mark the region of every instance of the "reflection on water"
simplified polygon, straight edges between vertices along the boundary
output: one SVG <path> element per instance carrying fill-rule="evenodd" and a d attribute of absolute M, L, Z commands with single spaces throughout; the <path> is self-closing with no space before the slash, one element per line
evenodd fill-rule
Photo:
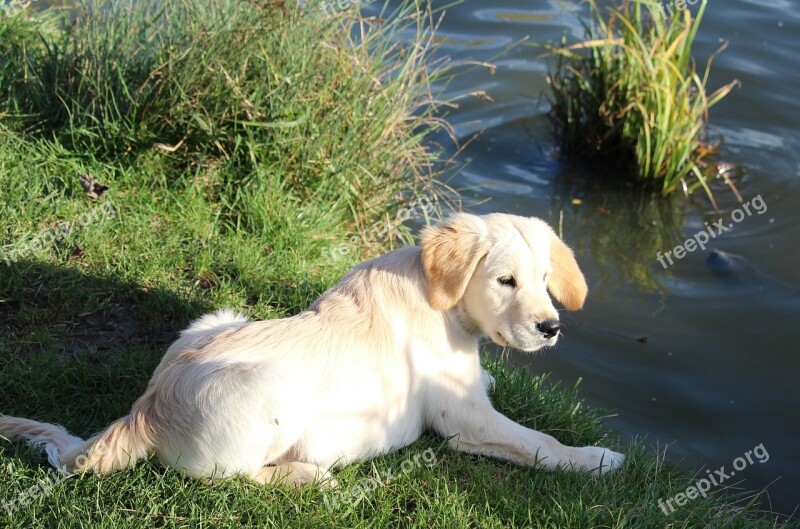
<path fill-rule="evenodd" d="M 685 218 L 686 202 L 679 196 L 662 197 L 655 189 L 635 190 L 625 187 L 601 191 L 585 180 L 578 183 L 569 174 L 554 181 L 555 192 L 551 196 L 551 210 L 559 212 L 557 229 L 565 233 L 575 234 L 570 241 L 576 253 L 590 255 L 600 275 L 600 288 L 610 292 L 621 283 L 628 283 L 644 292 L 659 291 L 660 266 L 656 256 L 684 241 L 683 225 Z"/>

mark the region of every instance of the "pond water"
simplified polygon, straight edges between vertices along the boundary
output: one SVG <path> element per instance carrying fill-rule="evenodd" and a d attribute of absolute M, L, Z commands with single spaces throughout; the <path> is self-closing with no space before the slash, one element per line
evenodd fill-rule
<path fill-rule="evenodd" d="M 742 85 L 711 111 L 712 134 L 722 140 L 719 161 L 737 165 L 735 181 L 745 202 L 751 202 L 750 215 L 732 211 L 738 207 L 734 194 L 719 186 L 716 196 L 722 213 L 717 214 L 700 191 L 690 201 L 677 194 L 669 200 L 614 184 L 609 170 L 558 160 L 547 119 L 545 75 L 551 62 L 533 45 L 508 46 L 521 39 L 540 44 L 583 36 L 571 1 L 471 0 L 448 8 L 438 34 L 439 54 L 458 60 L 490 61 L 497 67 L 494 75 L 485 67 L 466 69 L 447 86 L 445 98 L 459 97 L 459 107 L 448 114 L 461 143 L 471 141 L 458 158 L 467 164 L 452 182 L 474 212 L 502 211 L 541 217 L 562 228 L 565 240 L 574 248 L 590 285 L 590 297 L 582 312 L 563 315 L 568 331 L 556 348 L 534 355 L 512 354 L 512 360 L 570 386 L 581 378 L 581 396 L 615 415 L 604 422 L 627 438 L 639 437 L 667 452 L 668 459 L 688 468 L 730 471 L 736 459 L 760 444 L 770 457 L 763 464 L 755 460 L 728 480 L 742 490 L 768 490 L 764 504 L 787 514 L 800 502 L 800 357 L 800 255 L 797 248 L 800 235 L 800 70 L 799 66 L 800 4 L 787 0 L 730 0 L 709 2 L 693 54 L 702 62 L 725 41 L 730 45 L 716 60 L 709 83 L 713 89 L 738 78 Z M 712 239 L 705 251 L 697 250 L 664 269 L 655 258 L 720 218 L 735 227 Z M 741 255 L 751 268 L 738 277 L 720 275 L 706 262 L 714 249 Z M 467 94 L 483 90 L 493 101 Z"/>

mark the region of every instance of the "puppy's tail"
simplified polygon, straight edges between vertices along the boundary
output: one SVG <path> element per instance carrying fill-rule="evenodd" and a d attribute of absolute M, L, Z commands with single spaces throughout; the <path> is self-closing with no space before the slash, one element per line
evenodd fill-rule
<path fill-rule="evenodd" d="M 104 474 L 131 466 L 138 460 L 148 456 L 154 447 L 153 432 L 143 413 L 134 411 L 129 415 L 114 422 L 104 431 L 86 440 L 71 435 L 61 426 L 8 416 L 0 415 L 0 435 L 11 441 L 24 440 L 37 447 L 43 447 L 47 454 L 50 464 L 65 474 L 71 474 L 77 472 L 92 472 Z"/>

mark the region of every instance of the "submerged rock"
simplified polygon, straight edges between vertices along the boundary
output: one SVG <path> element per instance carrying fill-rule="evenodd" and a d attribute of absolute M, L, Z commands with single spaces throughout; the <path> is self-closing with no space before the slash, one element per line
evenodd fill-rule
<path fill-rule="evenodd" d="M 730 279 L 751 280 L 758 278 L 758 272 L 745 258 L 739 255 L 715 249 L 710 254 L 705 262 L 713 274 Z"/>

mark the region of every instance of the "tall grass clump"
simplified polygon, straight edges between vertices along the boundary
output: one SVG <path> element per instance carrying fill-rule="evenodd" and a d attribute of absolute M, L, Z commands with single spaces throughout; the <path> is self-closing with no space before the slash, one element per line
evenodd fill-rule
<path fill-rule="evenodd" d="M 595 0 L 588 0 L 591 12 L 590 20 L 583 22 L 586 38 L 582 43 L 550 48 L 558 55 L 555 71 L 548 77 L 552 101 L 551 118 L 565 154 L 586 157 L 604 156 L 618 158 L 635 180 L 658 183 L 664 195 L 681 188 L 686 194 L 702 186 L 713 203 L 713 196 L 703 171 L 703 158 L 714 149 L 705 142 L 708 109 L 727 95 L 737 83 L 732 82 L 709 94 L 707 86 L 713 56 L 708 60 L 702 73 L 698 73 L 691 51 L 707 2 L 703 0 L 695 17 L 687 8 L 668 17 L 659 7 L 657 0 L 623 0 L 619 6 L 601 9 Z"/>
<path fill-rule="evenodd" d="M 206 199 L 221 206 L 221 217 L 232 228 L 262 233 L 273 220 L 263 216 L 271 201 L 316 205 L 320 215 L 330 217 L 331 223 L 362 231 L 379 221 L 389 223 L 381 235 L 397 235 L 394 212 L 418 195 L 437 195 L 436 170 L 437 152 L 426 142 L 427 134 L 446 125 L 432 116 L 437 103 L 429 89 L 441 66 L 427 61 L 432 40 L 429 10 L 407 1 L 381 21 L 361 19 L 356 9 L 322 18 L 313 3 L 302 9 L 292 1 L 182 0 L 143 2 L 124 0 L 82 0 L 75 9 L 61 11 L 54 31 L 41 31 L 56 10 L 0 17 L 0 35 L 11 34 L 15 40 L 0 43 L 0 114 L 4 127 L 19 134 L 56 143 L 77 156 L 110 164 L 157 163 L 158 183 L 170 187 L 194 180 Z M 398 33 L 416 31 L 416 45 L 399 45 Z"/>

